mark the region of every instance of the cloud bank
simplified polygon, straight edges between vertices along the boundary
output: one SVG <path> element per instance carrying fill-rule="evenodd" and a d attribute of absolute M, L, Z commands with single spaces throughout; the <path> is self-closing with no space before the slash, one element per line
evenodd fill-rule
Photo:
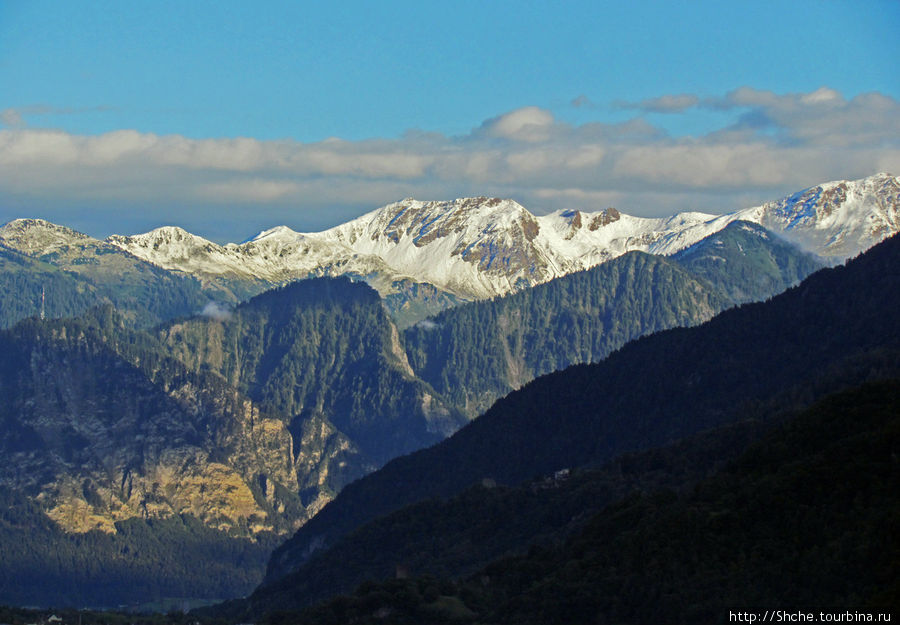
<path fill-rule="evenodd" d="M 718 97 L 701 97 L 696 94 L 666 94 L 636 103 L 614 105 L 638 111 L 638 117 L 619 123 L 566 124 L 544 108 L 525 107 L 490 118 L 461 137 L 412 130 L 400 138 L 353 141 L 334 139 L 311 143 L 233 138 L 196 139 L 123 130 L 92 137 L 24 126 L 21 112 L 8 108 L 0 116 L 0 201 L 14 199 L 16 207 L 102 203 L 153 211 L 159 224 L 174 222 L 171 206 L 188 207 L 198 219 L 226 215 L 239 220 L 243 213 L 272 211 L 271 225 L 284 222 L 285 211 L 290 211 L 292 228 L 321 220 L 322 210 L 340 220 L 333 206 L 359 213 L 400 198 L 445 199 L 469 195 L 511 196 L 537 212 L 565 207 L 595 210 L 612 204 L 630 214 L 659 215 L 690 209 L 718 212 L 732 210 L 830 179 L 863 177 L 879 171 L 900 172 L 900 101 L 875 92 L 848 98 L 826 86 L 809 93 L 781 94 L 744 87 Z M 675 137 L 644 119 L 643 113 L 681 114 L 689 110 L 727 112 L 732 122 L 704 135 Z M 588 100 L 581 95 L 572 105 L 583 106 Z"/>

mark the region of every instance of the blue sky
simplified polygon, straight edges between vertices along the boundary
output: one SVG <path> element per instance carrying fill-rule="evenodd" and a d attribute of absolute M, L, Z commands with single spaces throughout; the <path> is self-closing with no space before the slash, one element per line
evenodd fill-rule
<path fill-rule="evenodd" d="M 688 208 L 723 213 L 828 179 L 861 177 L 885 169 L 900 174 L 900 1 L 669 2 L 347 2 L 339 4 L 296 2 L 87 2 L 0 0 L 0 220 L 37 215 L 98 235 L 138 231 L 173 222 L 217 240 L 237 240 L 281 222 L 300 230 L 318 230 L 404 196 L 443 200 L 464 195 L 501 195 L 515 198 L 537 213 L 564 207 L 597 210 L 611 204 L 631 214 L 667 214 Z"/>

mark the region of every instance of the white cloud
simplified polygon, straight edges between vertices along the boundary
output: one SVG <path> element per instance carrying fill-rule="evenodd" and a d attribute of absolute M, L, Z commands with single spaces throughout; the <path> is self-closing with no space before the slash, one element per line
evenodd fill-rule
<path fill-rule="evenodd" d="M 783 167 L 797 155 L 787 152 L 780 152 L 776 154 L 763 142 L 752 142 L 734 145 L 710 144 L 695 142 L 683 142 L 669 145 L 629 147 L 622 150 L 614 165 L 613 172 L 617 177 L 628 178 L 658 185 L 676 185 L 683 188 L 690 187 L 705 189 L 741 186 L 774 185 L 784 183 L 789 171 Z"/>
<path fill-rule="evenodd" d="M 546 140 L 549 136 L 549 131 L 555 123 L 553 115 L 548 111 L 532 106 L 515 110 L 484 122 L 482 129 L 489 136 L 520 141 L 535 142 Z"/>
<path fill-rule="evenodd" d="M 772 92 L 743 87 L 719 98 L 705 100 L 704 105 L 723 110 L 743 110 L 742 116 L 734 127 L 768 131 L 781 141 L 813 146 L 841 148 L 856 146 L 863 147 L 896 144 L 900 141 L 900 101 L 878 93 L 864 93 L 848 99 L 833 89 L 822 87 L 812 92 L 779 95 Z"/>
<path fill-rule="evenodd" d="M 290 181 L 259 178 L 249 178 L 251 179 L 230 180 L 206 183 L 196 187 L 195 197 L 199 199 L 225 203 L 265 203 L 279 200 L 297 195 L 300 190 L 300 184 Z"/>
<path fill-rule="evenodd" d="M 805 104 L 840 103 L 843 99 L 840 93 L 827 87 L 822 87 L 808 94 L 801 95 L 801 101 Z"/>
<path fill-rule="evenodd" d="M 581 169 L 594 167 L 598 167 L 602 162 L 608 151 L 602 145 L 592 144 L 588 144 L 571 151 L 567 155 L 565 163 L 568 168 Z"/>
<path fill-rule="evenodd" d="M 601 207 L 614 206 L 626 197 L 621 192 L 607 191 L 593 191 L 580 188 L 538 188 L 533 192 L 536 197 L 553 202 L 562 202 L 575 205 Z"/>
<path fill-rule="evenodd" d="M 511 196 L 536 211 L 567 207 L 595 210 L 613 204 L 627 213 L 660 215 L 683 209 L 732 210 L 825 180 L 860 177 L 880 171 L 900 172 L 900 101 L 879 93 L 862 94 L 849 99 L 826 86 L 809 93 L 783 94 L 743 87 L 722 96 L 701 100 L 689 95 L 662 95 L 641 104 L 674 110 L 694 107 L 692 115 L 711 109 L 732 115 L 732 122 L 710 134 L 676 138 L 639 117 L 618 123 L 593 122 L 575 126 L 559 121 L 548 110 L 528 106 L 488 120 L 464 136 L 450 137 L 437 133 L 411 132 L 397 139 L 350 141 L 332 138 L 320 142 L 262 141 L 250 138 L 200 139 L 122 130 L 92 137 L 23 126 L 0 129 L 0 198 L 19 207 L 101 202 L 152 208 L 160 224 L 175 221 L 185 205 L 195 207 L 198 216 L 218 217 L 217 207 L 249 207 L 278 216 L 291 215 L 293 227 L 333 222 L 400 198 L 445 199 L 467 195 Z"/>

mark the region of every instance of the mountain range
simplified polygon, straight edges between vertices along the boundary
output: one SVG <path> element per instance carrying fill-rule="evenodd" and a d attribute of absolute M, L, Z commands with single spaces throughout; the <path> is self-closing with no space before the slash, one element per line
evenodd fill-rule
<path fill-rule="evenodd" d="M 482 299 L 507 294 L 575 271 L 587 269 L 631 250 L 667 255 L 686 248 L 735 220 L 756 222 L 822 257 L 837 261 L 851 257 L 900 229 L 900 181 L 887 173 L 860 180 L 824 183 L 776 201 L 722 215 L 687 212 L 667 218 L 638 218 L 611 208 L 595 212 L 565 210 L 538 217 L 514 201 L 495 198 L 468 198 L 447 202 L 425 202 L 409 199 L 379 208 L 356 219 L 319 233 L 297 233 L 283 226 L 264 231 L 243 244 L 219 246 L 177 228 L 167 227 L 131 237 L 111 236 L 109 242 L 159 266 L 207 279 L 230 276 L 278 282 L 307 275 L 349 273 L 369 278 L 382 295 L 389 293 L 395 280 L 409 280 L 430 285 L 464 299 Z"/>
<path fill-rule="evenodd" d="M 135 602 L 159 597 L 181 584 L 192 597 L 209 599 L 246 594 L 263 577 L 263 553 L 300 526 L 299 532 L 269 563 L 268 584 L 301 572 L 306 558 L 372 518 L 424 496 L 448 496 L 483 478 L 511 483 L 558 468 L 606 461 L 637 436 L 647 444 L 663 444 L 678 431 L 654 402 L 683 408 L 678 388 L 665 395 L 667 351 L 656 349 L 654 383 L 643 389 L 641 367 L 607 365 L 598 375 L 614 384 L 594 397 L 596 382 L 579 363 L 629 363 L 627 342 L 677 326 L 695 326 L 732 307 L 770 297 L 898 230 L 898 182 L 886 174 L 854 182 L 828 183 L 752 210 L 718 217 L 693 213 L 655 221 L 630 217 L 612 209 L 596 213 L 560 212 L 537 218 L 510 200 L 472 199 L 446 203 L 399 202 L 321 234 L 301 235 L 279 227 L 243 244 L 219 246 L 174 228 L 101 241 L 42 220 L 17 220 L 0 227 L 0 322 L 2 410 L 0 495 L 12 511 L 0 520 L 0 602 Z M 579 429 L 577 406 L 607 402 L 622 395 L 643 399 L 644 421 L 603 453 L 577 449 L 592 438 Z M 876 338 L 883 322 L 847 318 L 841 304 L 815 294 L 824 312 L 810 315 L 809 332 L 867 322 Z M 738 404 L 764 401 L 736 381 L 710 377 L 711 385 L 676 380 L 717 401 L 729 394 Z M 571 418 L 522 422 L 501 434 L 504 410 L 533 416 L 550 397 Z M 841 349 L 818 351 L 803 338 L 797 345 L 820 360 L 796 364 L 818 380 Z M 437 443 L 473 419 L 473 423 L 430 451 L 443 459 L 440 468 L 391 459 Z M 727 358 L 715 344 L 692 339 L 669 350 L 696 359 Z M 507 446 L 511 437 L 524 466 L 500 468 L 484 458 Z M 718 339 L 723 345 L 769 344 L 768 334 L 724 333 Z M 59 583 L 57 595 L 15 574 L 22 566 Z M 715 426 L 728 421 L 700 404 L 696 425 Z M 458 457 L 443 451 L 473 437 L 482 441 Z M 848 359 L 865 345 L 863 334 L 841 344 Z M 190 576 L 193 563 L 218 572 L 201 583 Z M 795 332 L 794 320 L 778 326 L 766 312 L 769 333 Z M 559 390 L 533 394 L 561 369 Z M 865 351 L 866 366 L 889 368 Z M 762 386 L 791 393 L 767 377 Z M 415 479 L 396 467 L 418 466 Z M 777 368 L 746 358 L 774 376 Z M 383 478 L 397 486 L 379 493 Z"/>
<path fill-rule="evenodd" d="M 116 247 L 65 227 L 40 220 L 23 220 L 12 221 L 0 228 L 0 327 L 8 327 L 29 316 L 65 317 L 77 315 L 96 305 L 111 304 L 117 308 L 125 321 L 132 326 L 149 326 L 172 317 L 190 314 L 201 309 L 211 299 L 204 292 L 199 281 L 191 276 L 176 274 L 126 253 Z"/>
<path fill-rule="evenodd" d="M 220 245 L 170 225 L 140 235 L 112 235 L 105 242 L 41 220 L 15 220 L 0 228 L 0 245 L 84 276 L 116 250 L 125 251 L 129 260 L 116 262 L 134 265 L 137 259 L 200 282 L 207 299 L 235 302 L 293 280 L 315 276 L 347 275 L 366 281 L 375 288 L 403 327 L 458 303 L 508 294 L 573 272 L 588 269 L 632 250 L 668 256 L 688 247 L 735 221 L 753 222 L 830 262 L 841 262 L 900 230 L 900 180 L 884 172 L 861 180 L 826 182 L 769 203 L 721 215 L 687 212 L 664 218 L 637 218 L 611 208 L 600 211 L 563 210 L 538 217 L 513 200 L 486 197 L 426 202 L 408 199 L 381 207 L 356 219 L 319 233 L 298 233 L 284 226 L 269 229 L 240 244 Z M 29 304 L 38 301 L 32 292 Z"/>
<path fill-rule="evenodd" d="M 17 603 L 71 602 L 103 606 L 110 598 L 129 603 L 158 597 L 178 581 L 155 574 L 163 564 L 176 575 L 190 576 L 191 566 L 218 552 L 231 555 L 208 566 L 219 573 L 202 584 L 186 579 L 184 586 L 205 599 L 248 593 L 264 572 L 259 553 L 315 515 L 348 484 L 397 456 L 440 441 L 505 393 L 550 370 L 601 358 L 634 337 L 678 324 L 695 324 L 736 303 L 729 294 L 736 284 L 756 297 L 770 296 L 820 267 L 819 261 L 752 224 L 738 222 L 698 244 L 688 256 L 705 277 L 693 274 L 676 259 L 632 252 L 601 265 L 504 298 L 459 306 L 400 332 L 372 288 L 345 278 L 314 278 L 273 289 L 237 306 L 207 306 L 203 314 L 177 318 L 146 329 L 137 328 L 108 303 L 74 319 L 27 319 L 0 334 L 6 356 L 0 374 L 4 403 L 0 444 L 8 461 L 0 467 L 0 481 L 15 509 L 44 518 L 26 523 L 44 528 L 40 534 L 22 534 L 22 516 L 5 529 L 0 525 L 0 543 L 12 546 L 0 570 L 0 596 Z M 68 579 L 61 594 L 22 581 L 14 572 L 24 565 L 47 578 Z M 159 546 L 167 542 L 181 544 L 178 554 L 166 554 Z M 54 560 L 46 549 L 72 554 L 65 561 Z M 752 283 L 745 274 L 747 263 L 757 268 Z M 99 569 L 85 577 L 85 561 Z"/>

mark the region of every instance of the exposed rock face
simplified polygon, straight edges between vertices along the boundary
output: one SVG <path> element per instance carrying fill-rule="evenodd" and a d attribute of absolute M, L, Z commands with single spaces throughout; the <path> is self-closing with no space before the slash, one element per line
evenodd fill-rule
<path fill-rule="evenodd" d="M 115 531 L 117 522 L 133 518 L 155 519 L 189 514 L 209 527 L 238 537 L 293 530 L 324 506 L 344 485 L 399 455 L 440 440 L 466 421 L 413 374 L 398 334 L 371 288 L 345 280 L 325 279 L 302 283 L 262 296 L 227 313 L 177 321 L 158 329 L 156 335 L 128 330 L 110 309 L 99 310 L 84 320 L 28 321 L 0 334 L 0 389 L 7 400 L 0 408 L 0 449 L 6 461 L 0 465 L 0 483 L 28 495 L 68 532 Z"/>
<path fill-rule="evenodd" d="M 602 227 L 608 225 L 620 219 L 621 215 L 615 208 L 609 207 L 593 218 L 589 224 L 589 228 L 592 232 Z"/>
<path fill-rule="evenodd" d="M 2 410 L 5 431 L 0 444 L 7 460 L 0 468 L 0 483 L 31 493 L 45 507 L 48 515 L 69 531 L 83 532 L 95 529 L 115 533 L 115 522 L 133 517 L 158 518 L 179 514 L 192 514 L 211 527 L 237 534 L 287 530 L 296 525 L 278 516 L 292 502 L 283 500 L 286 493 L 297 493 L 297 474 L 291 452 L 291 435 L 281 420 L 264 417 L 254 403 L 219 381 L 177 370 L 169 363 L 157 370 L 156 381 L 115 352 L 95 330 L 77 322 L 55 322 L 48 328 L 35 323 L 3 336 L 5 356 L 1 382 L 8 400 Z M 259 488 L 260 476 L 265 476 L 268 488 Z"/>

